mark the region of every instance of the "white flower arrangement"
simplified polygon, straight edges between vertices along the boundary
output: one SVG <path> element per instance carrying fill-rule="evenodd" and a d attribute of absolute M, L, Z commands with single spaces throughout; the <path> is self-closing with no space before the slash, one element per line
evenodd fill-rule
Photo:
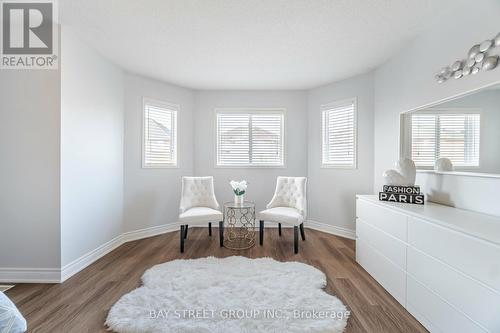
<path fill-rule="evenodd" d="M 245 192 L 247 188 L 248 184 L 246 180 L 238 181 L 240 182 L 236 181 L 233 180 L 229 182 L 236 196 L 241 196 L 246 193 Z"/>

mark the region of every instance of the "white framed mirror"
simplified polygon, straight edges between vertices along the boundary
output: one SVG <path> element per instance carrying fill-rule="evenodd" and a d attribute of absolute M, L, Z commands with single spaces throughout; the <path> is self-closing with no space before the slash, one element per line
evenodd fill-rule
<path fill-rule="evenodd" d="M 413 159 L 419 172 L 433 172 L 488 177 L 500 177 L 500 83 L 465 95 L 430 106 L 407 112 L 401 114 L 400 156 Z M 435 162 L 439 159 L 440 167 L 445 163 L 445 169 L 438 169 Z M 447 167 L 450 161 L 453 168 Z"/>

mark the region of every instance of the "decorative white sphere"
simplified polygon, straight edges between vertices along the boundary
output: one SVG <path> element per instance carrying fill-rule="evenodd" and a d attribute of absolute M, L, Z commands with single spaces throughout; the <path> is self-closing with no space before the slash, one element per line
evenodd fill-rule
<path fill-rule="evenodd" d="M 491 70 L 497 67 L 499 56 L 497 55 L 493 55 L 495 56 L 490 56 L 486 58 L 482 66 L 482 69 L 485 70 Z"/>
<path fill-rule="evenodd" d="M 444 172 L 453 171 L 454 168 L 451 160 L 447 158 L 440 158 L 435 161 L 434 171 Z"/>
<path fill-rule="evenodd" d="M 485 40 L 485 41 L 481 43 L 479 48 L 480 52 L 485 52 L 489 50 L 490 48 L 494 43 L 492 40 Z"/>
<path fill-rule="evenodd" d="M 475 45 L 469 50 L 468 55 L 469 58 L 474 58 L 480 51 L 480 46 L 481 45 L 477 44 Z"/>
<path fill-rule="evenodd" d="M 452 64 L 451 69 L 453 71 L 457 71 L 461 69 L 462 69 L 463 63 L 461 60 L 458 60 L 456 61 Z"/>
<path fill-rule="evenodd" d="M 466 66 L 469 67 L 473 67 L 476 63 L 475 58 L 471 58 L 466 61 Z"/>
<path fill-rule="evenodd" d="M 480 63 L 484 60 L 485 56 L 485 54 L 483 53 L 480 53 L 476 54 L 476 55 L 474 59 L 475 59 L 476 63 Z"/>
<path fill-rule="evenodd" d="M 454 78 L 457 79 L 461 78 L 463 75 L 463 74 L 462 70 L 458 70 L 454 72 Z"/>

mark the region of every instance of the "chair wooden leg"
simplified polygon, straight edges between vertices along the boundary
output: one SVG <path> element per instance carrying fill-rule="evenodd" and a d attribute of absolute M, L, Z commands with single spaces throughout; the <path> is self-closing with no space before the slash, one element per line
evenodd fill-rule
<path fill-rule="evenodd" d="M 184 244 L 185 236 L 184 225 L 181 225 L 180 228 L 180 252 L 183 253 L 184 251 Z"/>
<path fill-rule="evenodd" d="M 210 221 L 208 224 L 208 228 L 209 236 L 212 236 L 212 225 Z"/>
<path fill-rule="evenodd" d="M 188 224 L 186 224 L 184 228 L 184 238 L 187 238 L 188 232 Z"/>
<path fill-rule="evenodd" d="M 297 254 L 298 252 L 299 242 L 298 244 L 299 236 L 299 228 L 298 226 L 294 226 L 294 253 Z"/>
<path fill-rule="evenodd" d="M 300 225 L 300 231 L 302 240 L 305 241 L 305 235 L 304 226 L 302 222 Z"/>
<path fill-rule="evenodd" d="M 259 239 L 261 247 L 263 245 L 264 231 L 264 221 L 262 220 L 260 220 L 259 229 Z"/>
<path fill-rule="evenodd" d="M 278 228 L 279 236 L 283 235 L 282 234 L 282 228 L 281 223 L 278 223 Z"/>
<path fill-rule="evenodd" d="M 224 245 L 224 225 L 223 221 L 220 221 L 219 224 L 219 235 L 220 247 L 223 247 Z"/>

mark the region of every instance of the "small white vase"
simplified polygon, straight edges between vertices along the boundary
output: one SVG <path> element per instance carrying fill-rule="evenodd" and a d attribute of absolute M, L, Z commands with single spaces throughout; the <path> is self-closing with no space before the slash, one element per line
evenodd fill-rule
<path fill-rule="evenodd" d="M 234 198 L 234 203 L 237 205 L 242 205 L 244 201 L 244 195 L 235 195 Z"/>

